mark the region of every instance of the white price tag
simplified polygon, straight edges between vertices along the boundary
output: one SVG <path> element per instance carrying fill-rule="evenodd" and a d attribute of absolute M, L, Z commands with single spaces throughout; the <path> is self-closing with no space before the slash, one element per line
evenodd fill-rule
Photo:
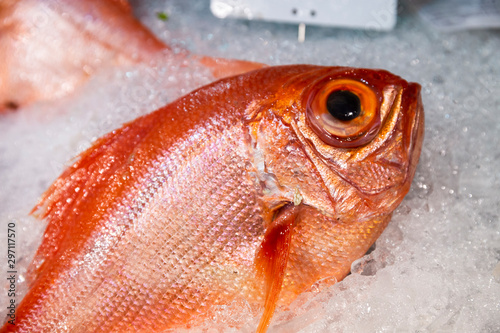
<path fill-rule="evenodd" d="M 262 0 L 211 0 L 210 10 L 216 17 L 223 18 L 231 17 L 236 18 L 262 20 L 303 24 L 321 25 L 374 30 L 390 30 L 395 26 L 397 14 L 397 0 L 290 0 L 284 1 Z"/>

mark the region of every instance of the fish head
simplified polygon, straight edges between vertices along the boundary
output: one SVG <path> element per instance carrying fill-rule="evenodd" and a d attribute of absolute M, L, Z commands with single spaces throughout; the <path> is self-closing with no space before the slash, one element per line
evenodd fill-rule
<path fill-rule="evenodd" d="M 254 136 L 262 154 L 260 172 L 269 196 L 270 207 L 286 200 L 311 206 L 330 216 L 360 220 L 390 214 L 399 204 L 408 191 L 416 168 L 422 144 L 424 115 L 420 94 L 420 86 L 416 83 L 409 83 L 397 76 L 383 70 L 361 69 L 342 67 L 307 67 L 293 75 L 277 89 L 275 94 L 258 108 L 259 128 L 254 130 Z"/>

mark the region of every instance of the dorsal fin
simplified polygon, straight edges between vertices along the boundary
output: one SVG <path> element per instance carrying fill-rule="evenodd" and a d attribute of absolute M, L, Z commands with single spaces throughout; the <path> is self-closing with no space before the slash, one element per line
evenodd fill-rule
<path fill-rule="evenodd" d="M 300 207 L 289 204 L 280 209 L 274 217 L 265 234 L 259 251 L 257 254 L 255 261 L 259 274 L 264 276 L 266 288 L 266 294 L 263 314 L 257 329 L 257 333 L 262 333 L 266 332 L 275 310 L 279 297 L 289 257 L 292 231 L 297 219 Z"/>
<path fill-rule="evenodd" d="M 84 231 L 89 232 L 93 229 L 91 216 L 82 220 L 82 214 L 88 214 L 75 208 L 90 204 L 100 191 L 112 191 L 109 183 L 112 176 L 121 172 L 126 172 L 127 166 L 136 147 L 152 130 L 158 123 L 158 119 L 162 114 L 158 111 L 137 119 L 133 122 L 126 124 L 121 128 L 111 132 L 97 140 L 92 147 L 81 154 L 72 166 L 68 167 L 43 195 L 41 199 L 31 212 L 36 218 L 47 219 L 48 224 L 44 233 L 44 237 L 28 270 L 28 279 L 32 284 L 39 275 L 55 258 L 56 253 L 64 246 L 73 246 L 76 239 L 83 237 Z M 62 241 L 67 238 L 67 242 Z"/>

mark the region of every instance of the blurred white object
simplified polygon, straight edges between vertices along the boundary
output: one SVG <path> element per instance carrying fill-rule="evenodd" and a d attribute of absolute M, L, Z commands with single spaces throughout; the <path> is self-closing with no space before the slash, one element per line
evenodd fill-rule
<path fill-rule="evenodd" d="M 433 1 L 418 1 L 413 4 L 419 8 L 419 13 L 424 20 L 437 30 L 450 32 L 454 31 L 470 29 L 479 29 L 500 28 L 500 0 L 435 0 Z"/>
<path fill-rule="evenodd" d="M 298 27 L 298 41 L 302 43 L 303 42 L 305 41 L 305 33 L 306 27 L 304 23 L 300 23 Z"/>
<path fill-rule="evenodd" d="M 229 17 L 253 20 L 260 20 L 333 26 L 374 30 L 390 30 L 395 26 L 397 14 L 397 0 L 290 0 L 286 1 L 260 0 L 211 0 L 210 9 L 215 16 L 223 19 Z"/>

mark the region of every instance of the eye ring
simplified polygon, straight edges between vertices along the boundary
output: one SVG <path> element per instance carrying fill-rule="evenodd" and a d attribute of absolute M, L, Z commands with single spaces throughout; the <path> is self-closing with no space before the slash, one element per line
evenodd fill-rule
<path fill-rule="evenodd" d="M 323 81 L 316 85 L 310 93 L 306 109 L 306 116 L 308 124 L 319 137 L 326 143 L 335 147 L 344 148 L 351 148 L 360 146 L 365 144 L 372 140 L 378 132 L 381 123 L 379 111 L 380 107 L 380 99 L 371 87 L 363 82 L 352 79 L 331 80 Z"/>

